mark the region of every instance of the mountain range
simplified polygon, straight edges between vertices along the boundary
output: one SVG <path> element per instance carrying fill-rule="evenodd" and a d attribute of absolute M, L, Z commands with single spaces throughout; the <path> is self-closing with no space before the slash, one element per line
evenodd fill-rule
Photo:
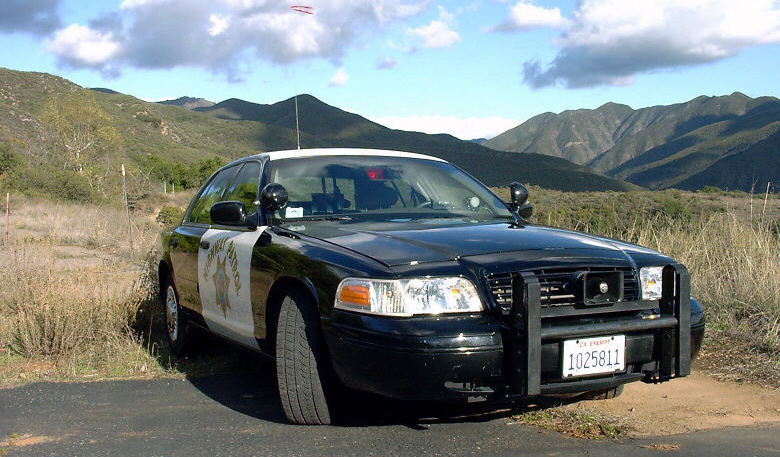
<path fill-rule="evenodd" d="M 402 150 L 438 156 L 456 164 L 490 186 L 505 186 L 514 180 L 565 191 L 609 190 L 622 191 L 646 187 L 657 189 L 672 187 L 695 190 L 707 185 L 740 190 L 763 189 L 768 181 L 780 186 L 780 100 L 772 97 L 752 98 L 737 92 L 727 96 L 696 98 L 684 103 L 638 109 L 610 102 L 594 110 L 576 110 L 541 114 L 494 138 L 464 141 L 447 134 L 432 134 L 392 129 L 304 94 L 297 96 L 301 147 L 358 147 Z M 152 156 L 174 163 L 187 164 L 211 158 L 230 160 L 262 151 L 296 149 L 295 97 L 272 104 L 259 104 L 233 98 L 215 104 L 202 98 L 186 97 L 154 103 L 100 87 L 89 92 L 121 137 L 122 155 L 142 169 L 149 164 Z M 23 72 L 0 68 L 0 147 L 11 144 L 22 158 L 45 155 L 52 147 L 53 127 L 43 114 L 46 105 L 82 88 L 67 80 L 50 74 Z"/>
<path fill-rule="evenodd" d="M 653 189 L 676 188 L 693 190 L 709 185 L 727 189 L 751 190 L 765 188 L 768 182 L 780 187 L 780 100 L 773 97 L 752 98 L 738 91 L 730 95 L 710 97 L 701 96 L 684 103 L 644 108 L 635 110 L 625 104 L 607 103 L 594 110 L 583 109 L 541 114 L 481 144 L 497 150 L 522 153 L 540 153 L 566 159 L 612 177 Z"/>
<path fill-rule="evenodd" d="M 147 157 L 154 156 L 178 163 L 191 163 L 213 157 L 229 160 L 263 151 L 296 149 L 294 98 L 268 105 L 252 103 L 237 99 L 231 99 L 209 106 L 192 97 L 158 103 L 145 102 L 132 96 L 104 89 L 89 92 L 121 137 L 123 154 L 140 168 L 149 163 Z M 327 104 L 310 95 L 299 95 L 298 100 L 301 146 L 305 148 L 318 147 L 351 147 L 393 149 L 430 154 L 451 161 L 490 186 L 505 186 L 514 180 L 554 189 L 573 191 L 594 190 L 631 190 L 637 186 L 592 172 L 585 167 L 563 159 L 540 154 L 520 154 L 498 151 L 447 135 L 435 135 L 390 129 L 362 117 Z M 41 155 L 50 150 L 53 127 L 42 114 L 49 100 L 59 100 L 63 95 L 81 89 L 70 81 L 53 75 L 0 69 L 0 147 L 4 143 L 13 144 L 22 157 Z M 185 108 L 194 101 L 202 104 L 191 109 Z"/>

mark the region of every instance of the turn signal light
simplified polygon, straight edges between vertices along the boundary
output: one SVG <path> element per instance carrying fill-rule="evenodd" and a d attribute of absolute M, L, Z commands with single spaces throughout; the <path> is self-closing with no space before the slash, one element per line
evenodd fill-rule
<path fill-rule="evenodd" d="M 348 285 L 341 288 L 338 299 L 341 302 L 346 304 L 370 307 L 370 290 L 368 286 L 358 285 Z"/>

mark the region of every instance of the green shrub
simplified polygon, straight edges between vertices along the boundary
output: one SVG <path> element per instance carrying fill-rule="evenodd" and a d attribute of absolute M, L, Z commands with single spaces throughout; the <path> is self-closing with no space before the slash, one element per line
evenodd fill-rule
<path fill-rule="evenodd" d="M 10 143 L 6 142 L 7 143 L 0 144 L 0 176 L 2 176 L 7 172 L 14 169 L 19 164 L 19 158 L 13 151 Z"/>
<path fill-rule="evenodd" d="M 44 197 L 75 202 L 96 202 L 104 198 L 91 186 L 87 176 L 73 171 L 47 165 L 32 166 L 28 165 L 19 165 L 3 174 L 4 187 L 9 191 L 16 191 L 34 197 Z"/>
<path fill-rule="evenodd" d="M 705 185 L 700 189 L 695 192 L 699 193 L 716 194 L 724 192 L 719 188 L 718 187 L 709 185 Z"/>
<path fill-rule="evenodd" d="M 181 208 L 173 206 L 166 206 L 161 208 L 159 212 L 156 217 L 156 221 L 162 225 L 166 226 L 170 226 L 174 225 L 178 223 L 182 220 L 183 216 L 183 211 Z"/>
<path fill-rule="evenodd" d="M 160 118 L 144 112 L 136 114 L 136 119 L 142 122 L 147 123 L 151 125 L 156 128 L 162 126 L 162 121 Z"/>

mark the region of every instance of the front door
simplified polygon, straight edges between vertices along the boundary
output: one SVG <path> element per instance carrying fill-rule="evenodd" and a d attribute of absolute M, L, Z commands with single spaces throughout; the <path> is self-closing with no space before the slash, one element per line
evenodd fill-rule
<path fill-rule="evenodd" d="M 201 312 L 201 305 L 198 290 L 198 268 L 199 244 L 203 235 L 210 228 L 210 208 L 221 199 L 239 168 L 237 165 L 221 170 L 212 177 L 193 201 L 186 213 L 183 224 L 175 229 L 171 237 L 171 260 L 173 264 L 174 278 L 182 305 L 199 313 Z"/>
<path fill-rule="evenodd" d="M 253 308 L 252 303 L 250 274 L 253 252 L 258 239 L 266 227 L 235 227 L 211 225 L 200 239 L 197 266 L 199 297 L 202 308 L 201 313 L 209 329 L 230 339 L 253 348 L 259 348 L 257 340 L 264 316 L 260 316 Z M 224 201 L 241 201 L 249 213 L 248 219 L 258 219 L 254 203 L 258 197 L 260 166 L 258 162 L 250 161 L 243 164 L 222 199 Z"/>

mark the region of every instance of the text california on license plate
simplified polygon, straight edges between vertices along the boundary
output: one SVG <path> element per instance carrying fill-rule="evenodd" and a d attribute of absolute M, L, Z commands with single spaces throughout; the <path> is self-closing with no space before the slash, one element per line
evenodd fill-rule
<path fill-rule="evenodd" d="M 563 344 L 562 378 L 621 372 L 625 370 L 625 335 L 612 335 L 606 336 L 565 340 Z"/>

